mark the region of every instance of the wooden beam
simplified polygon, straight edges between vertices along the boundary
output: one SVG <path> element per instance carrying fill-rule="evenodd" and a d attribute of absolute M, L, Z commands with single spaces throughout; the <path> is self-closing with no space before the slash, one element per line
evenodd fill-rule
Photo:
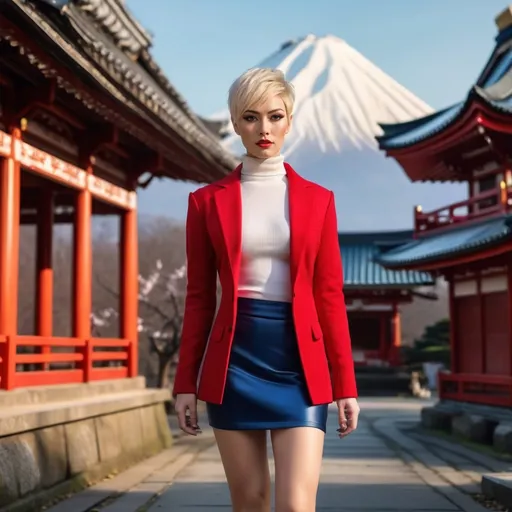
<path fill-rule="evenodd" d="M 65 214 L 55 215 L 53 221 L 53 225 L 60 224 L 73 224 L 75 217 L 74 213 L 69 213 Z M 20 220 L 20 225 L 37 225 L 38 221 L 38 213 L 31 213 L 29 214 L 25 214 L 21 215 Z"/>
<path fill-rule="evenodd" d="M 22 119 L 28 117 L 33 110 L 40 109 L 50 113 L 64 121 L 74 128 L 81 130 L 85 130 L 85 125 L 77 118 L 68 111 L 55 104 L 57 89 L 56 79 L 48 79 L 44 84 L 37 87 L 27 87 L 16 91 L 13 97 L 17 99 L 17 106 L 10 112 L 9 121 L 12 124 L 19 124 Z"/>
<path fill-rule="evenodd" d="M 131 155 L 119 147 L 119 128 L 111 123 L 107 123 L 94 127 L 88 126 L 82 131 L 82 135 L 79 147 L 79 151 L 80 155 L 96 155 L 99 150 L 105 147 L 122 158 L 129 160 Z"/>

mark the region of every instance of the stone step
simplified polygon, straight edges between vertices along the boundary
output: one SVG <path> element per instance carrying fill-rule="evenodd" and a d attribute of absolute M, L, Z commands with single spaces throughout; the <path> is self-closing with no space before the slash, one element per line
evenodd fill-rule
<path fill-rule="evenodd" d="M 214 442 L 213 433 L 207 429 L 199 439 L 187 436 L 179 440 L 170 448 L 152 457 L 109 479 L 104 480 L 62 501 L 50 508 L 45 512 L 89 512 L 94 509 L 103 512 L 137 512 L 141 510 L 146 510 L 144 506 L 171 485 L 175 476 L 194 460 L 198 453 L 210 447 Z M 202 414 L 200 418 L 205 424 L 206 422 Z"/>
<path fill-rule="evenodd" d="M 495 500 L 507 508 L 512 506 L 512 473 L 494 473 L 492 474 L 483 475 L 481 483 L 482 492 L 489 498 Z"/>
<path fill-rule="evenodd" d="M 141 390 L 145 389 L 145 378 L 141 376 L 133 378 L 109 380 L 85 383 L 30 387 L 11 390 L 10 391 L 0 390 L 0 409 L 7 407 L 54 402 L 59 402 L 71 400 L 78 400 L 103 395 Z"/>
<path fill-rule="evenodd" d="M 0 511 L 23 512 L 40 510 L 56 498 L 80 489 L 109 475 L 124 470 L 142 460 L 171 446 L 172 440 L 163 404 L 170 399 L 170 391 L 161 389 L 133 389 L 124 392 L 106 393 L 66 400 L 24 404 L 0 408 Z M 101 500 L 109 496 L 100 495 Z"/>
<path fill-rule="evenodd" d="M 144 407 L 164 402 L 170 398 L 169 391 L 161 389 L 142 389 L 125 392 L 121 392 L 64 400 L 57 402 L 48 402 L 13 406 L 0 409 L 0 438 L 33 430 L 46 428 L 99 416 L 111 414 L 126 410 Z"/>

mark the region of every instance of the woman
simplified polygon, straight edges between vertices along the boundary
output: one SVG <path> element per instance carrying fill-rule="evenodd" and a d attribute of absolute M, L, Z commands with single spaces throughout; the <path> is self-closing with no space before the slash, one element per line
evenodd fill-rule
<path fill-rule="evenodd" d="M 190 194 L 187 222 L 188 285 L 179 362 L 173 391 L 181 429 L 192 435 L 198 434 L 196 398 L 206 401 L 209 423 L 213 427 L 229 486 L 235 512 L 270 510 L 270 478 L 267 458 L 266 431 L 270 431 L 275 464 L 276 511 L 314 511 L 322 457 L 328 404 L 335 400 L 339 411 L 339 436 L 344 437 L 356 428 L 359 410 L 344 295 L 335 206 L 333 193 L 302 178 L 284 161 L 280 153 L 286 135 L 291 127 L 294 91 L 279 70 L 253 68 L 237 79 L 230 89 L 229 104 L 232 123 L 247 152 L 241 165 L 225 178 Z M 216 292 L 217 274 L 220 280 L 222 295 L 216 317 Z"/>

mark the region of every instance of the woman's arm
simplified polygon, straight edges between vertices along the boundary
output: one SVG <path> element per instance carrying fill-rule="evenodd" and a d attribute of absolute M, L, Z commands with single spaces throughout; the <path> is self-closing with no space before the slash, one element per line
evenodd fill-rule
<path fill-rule="evenodd" d="M 173 395 L 185 393 L 196 393 L 198 375 L 204 352 L 216 309 L 216 275 L 215 254 L 206 228 L 205 215 L 200 209 L 195 196 L 191 192 L 189 199 L 186 227 L 187 279 L 187 290 L 178 365 L 174 384 Z"/>
<path fill-rule="evenodd" d="M 323 225 L 319 250 L 315 264 L 315 269 L 313 287 L 315 302 L 323 335 L 328 360 L 331 372 L 334 400 L 357 397 L 357 391 L 351 345 L 346 308 L 343 290 L 343 271 L 338 236 L 335 202 L 334 196 L 332 192 Z"/>

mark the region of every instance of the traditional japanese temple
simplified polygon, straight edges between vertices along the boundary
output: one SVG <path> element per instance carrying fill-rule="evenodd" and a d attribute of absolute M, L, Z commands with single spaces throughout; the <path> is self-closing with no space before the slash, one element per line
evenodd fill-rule
<path fill-rule="evenodd" d="M 230 172 L 236 163 L 170 84 L 150 54 L 151 37 L 126 10 L 121 1 L 36 1 L 10 0 L 2 3 L 0 45 L 0 347 L 0 388 L 7 389 L 30 385 L 83 382 L 137 375 L 137 313 L 138 291 L 137 234 L 137 190 L 156 176 L 207 183 Z M 91 216 L 116 214 L 121 224 L 120 256 L 121 260 L 120 290 L 121 333 L 119 339 L 103 340 L 91 338 L 90 328 L 92 267 L 91 240 Z M 74 227 L 73 315 L 73 335 L 69 338 L 55 338 L 52 334 L 53 285 L 52 252 L 53 225 L 70 222 Z M 37 306 L 35 336 L 17 336 L 19 225 L 35 223 L 37 227 Z M 122 362 L 112 369 L 98 364 L 108 360 Z M 37 348 L 36 353 L 19 353 L 18 347 Z M 27 365 L 38 363 L 40 370 L 27 372 Z M 67 346 L 67 352 L 52 350 Z"/>
<path fill-rule="evenodd" d="M 131 15 L 122 0 L 7 0 L 0 2 L 0 410 L 0 445 L 12 454 L 13 461 L 0 464 L 0 509 L 5 510 L 21 499 L 23 510 L 41 510 L 57 500 L 165 449 L 173 443 L 165 405 L 170 399 L 170 390 L 149 388 L 138 371 L 138 276 L 137 191 L 152 180 L 162 178 L 207 183 L 227 175 L 237 164 L 205 124 L 193 113 L 151 57 L 152 38 Z M 116 338 L 98 338 L 91 334 L 93 262 L 92 219 L 107 215 L 119 221 L 119 324 Z M 72 332 L 67 337 L 55 336 L 53 315 L 59 290 L 54 294 L 53 243 L 57 226 L 72 226 L 73 247 L 69 312 Z M 20 235 L 26 225 L 36 227 L 35 324 L 31 335 L 21 335 L 21 322 L 19 276 L 29 271 L 20 264 Z M 106 497 L 103 493 L 91 493 L 87 508 L 102 508 Z"/>
<path fill-rule="evenodd" d="M 168 447 L 172 442 L 164 404 L 170 397 L 169 390 L 149 389 L 138 375 L 138 266 L 137 191 L 156 177 L 205 183 L 221 178 L 238 165 L 208 128 L 189 108 L 150 55 L 152 38 L 129 12 L 122 0 L 5 0 L 0 4 L 0 409 L 0 443 L 13 452 L 16 464 L 0 464 L 0 509 L 22 498 L 27 510 L 38 510 L 56 497 L 63 496 Z M 92 218 L 105 215 L 117 217 L 120 229 L 119 252 L 119 335 L 117 339 L 93 338 L 91 331 L 92 286 Z M 53 335 L 54 289 L 52 246 L 55 227 L 66 224 L 73 227 L 72 300 L 68 307 L 73 331 L 68 338 Z M 33 335 L 19 335 L 19 275 L 27 270 L 19 267 L 20 228 L 25 225 L 36 225 L 36 315 Z"/>
<path fill-rule="evenodd" d="M 468 195 L 466 200 L 426 213 L 419 204 L 414 211 L 414 240 L 380 255 L 377 261 L 388 269 L 426 271 L 446 277 L 450 287 L 450 303 L 452 362 L 451 371 L 440 374 L 440 400 L 451 400 L 490 405 L 512 406 L 512 8 L 508 7 L 496 19 L 498 32 L 494 49 L 475 83 L 460 102 L 426 117 L 406 123 L 382 126 L 384 134 L 378 138 L 381 149 L 398 162 L 413 182 L 461 182 L 467 184 Z"/>
<path fill-rule="evenodd" d="M 423 287 L 432 287 L 435 283 L 433 277 L 427 272 L 412 270 L 391 270 L 384 267 L 376 261 L 382 255 L 413 240 L 413 231 L 399 231 L 393 232 L 339 233 L 339 242 L 342 256 L 344 276 L 344 290 L 347 307 L 354 359 L 356 366 L 366 366 L 395 367 L 401 365 L 400 351 L 402 336 L 400 306 L 410 303 Z"/>

